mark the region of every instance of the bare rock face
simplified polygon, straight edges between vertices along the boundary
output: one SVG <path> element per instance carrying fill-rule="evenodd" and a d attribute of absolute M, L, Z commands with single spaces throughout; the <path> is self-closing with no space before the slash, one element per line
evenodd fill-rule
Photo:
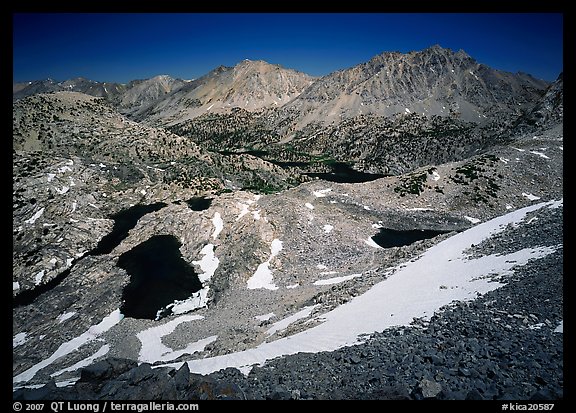
<path fill-rule="evenodd" d="M 524 115 L 518 118 L 514 127 L 517 132 L 527 132 L 540 129 L 544 127 L 549 127 L 557 124 L 563 122 L 563 73 L 561 73 L 555 82 L 550 85 L 541 99 L 537 102 L 535 106 Z"/>
<path fill-rule="evenodd" d="M 134 112 L 146 106 L 159 99 L 163 98 L 168 94 L 187 84 L 184 80 L 173 78 L 167 75 L 159 75 L 149 79 L 131 81 L 126 85 L 126 89 L 121 95 L 117 104 L 120 110 L 124 113 L 129 113 Z"/>
<path fill-rule="evenodd" d="M 299 97 L 282 108 L 283 114 L 280 119 L 294 116 L 292 129 L 299 129 L 312 122 L 330 123 L 364 114 L 370 114 L 388 116 L 400 113 L 415 113 L 431 116 L 435 115 L 452 116 L 477 123 L 482 123 L 488 118 L 506 113 L 519 114 L 521 109 L 533 105 L 547 87 L 548 83 L 523 74 L 513 74 L 492 69 L 477 62 L 463 51 L 456 52 L 436 46 L 420 51 L 403 54 L 398 52 L 386 52 L 376 56 L 369 61 L 345 70 L 335 72 L 320 79 L 304 91 Z"/>
<path fill-rule="evenodd" d="M 245 60 L 232 67 L 219 67 L 198 79 L 190 82 L 165 98 L 133 114 L 136 119 L 155 125 L 173 125 L 207 113 L 226 113 L 235 108 L 241 108 L 250 111 L 254 111 L 266 108 L 278 108 L 297 96 L 314 81 L 313 77 L 297 71 L 270 64 L 263 61 L 255 61 Z"/>

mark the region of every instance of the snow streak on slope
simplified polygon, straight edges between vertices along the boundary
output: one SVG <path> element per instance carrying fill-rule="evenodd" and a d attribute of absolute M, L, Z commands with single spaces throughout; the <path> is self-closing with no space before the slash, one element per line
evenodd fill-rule
<path fill-rule="evenodd" d="M 13 383 L 28 381 L 34 377 L 37 372 L 56 361 L 56 360 L 69 354 L 76 350 L 83 345 L 96 339 L 122 320 L 125 316 L 117 309 L 111 313 L 98 324 L 89 328 L 88 330 L 79 336 L 69 341 L 64 343 L 48 358 L 38 363 L 22 373 L 13 378 Z"/>
<path fill-rule="evenodd" d="M 158 361 L 166 361 L 173 360 L 184 354 L 192 354 L 196 352 L 203 351 L 204 347 L 217 339 L 217 336 L 212 336 L 189 344 L 186 348 L 176 351 L 171 348 L 166 346 L 162 341 L 162 337 L 166 336 L 174 332 L 178 325 L 195 320 L 201 320 L 204 316 L 194 315 L 184 315 L 156 327 L 152 327 L 137 334 L 138 339 L 141 341 L 142 346 L 139 355 L 139 361 L 152 363 Z"/>
<path fill-rule="evenodd" d="M 227 367 L 238 367 L 247 372 L 247 367 L 281 356 L 303 352 L 332 351 L 342 347 L 361 343 L 361 336 L 394 326 L 409 325 L 414 318 L 429 318 L 441 307 L 454 301 L 470 300 L 504 285 L 490 280 L 488 274 L 502 274 L 508 272 L 515 266 L 527 264 L 528 260 L 541 258 L 555 251 L 555 247 L 543 247 L 527 248 L 505 255 L 490 255 L 471 259 L 464 254 L 467 249 L 504 230 L 508 224 L 518 225 L 528 213 L 547 206 L 551 208 L 560 206 L 563 201 L 552 201 L 526 207 L 478 225 L 443 241 L 432 247 L 416 260 L 397 267 L 397 271 L 385 280 L 377 284 L 365 293 L 321 316 L 322 323 L 305 331 L 243 351 L 209 358 L 187 361 L 192 372 L 206 374 Z M 178 367 L 183 363 L 175 363 L 170 366 Z"/>
<path fill-rule="evenodd" d="M 279 288 L 273 283 L 273 276 L 271 271 L 269 267 L 270 262 L 282 249 L 282 242 L 278 239 L 273 239 L 271 246 L 271 254 L 267 261 L 264 262 L 259 265 L 256 271 L 247 282 L 248 289 L 255 289 L 262 288 L 271 290 L 275 290 Z"/>

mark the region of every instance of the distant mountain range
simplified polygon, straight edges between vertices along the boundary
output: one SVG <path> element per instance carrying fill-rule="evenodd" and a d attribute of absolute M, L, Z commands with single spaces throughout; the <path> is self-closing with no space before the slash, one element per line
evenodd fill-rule
<path fill-rule="evenodd" d="M 163 75 L 143 80 L 135 80 L 125 84 L 92 81 L 80 77 L 59 83 L 51 79 L 13 84 L 14 100 L 33 94 L 67 90 L 105 98 L 118 107 L 121 112 L 157 125 L 174 125 L 210 113 L 229 113 L 235 108 L 241 108 L 251 112 L 265 110 L 277 112 L 272 118 L 279 120 L 289 130 L 299 129 L 311 123 L 333 124 L 363 114 L 385 116 L 414 113 L 425 115 L 455 116 L 463 120 L 481 123 L 504 114 L 518 114 L 535 103 L 550 84 L 524 73 L 509 73 L 493 69 L 476 61 L 462 50 L 456 52 L 436 45 L 424 50 L 405 53 L 385 52 L 362 64 L 318 78 L 293 70 L 261 61 L 244 60 L 233 67 L 221 66 L 194 81 L 186 81 Z"/>

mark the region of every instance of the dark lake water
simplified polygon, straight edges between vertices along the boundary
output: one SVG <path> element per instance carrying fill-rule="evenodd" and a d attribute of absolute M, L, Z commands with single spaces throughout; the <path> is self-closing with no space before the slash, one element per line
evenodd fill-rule
<path fill-rule="evenodd" d="M 359 183 L 372 181 L 387 176 L 382 174 L 374 174 L 362 172 L 355 170 L 348 164 L 340 162 L 337 162 L 330 165 L 332 171 L 329 173 L 307 173 L 305 174 L 311 177 L 317 177 L 328 181 L 342 183 Z"/>
<path fill-rule="evenodd" d="M 438 235 L 448 232 L 449 231 L 423 230 L 414 230 L 400 231 L 391 229 L 381 228 L 378 234 L 374 235 L 372 239 L 375 243 L 384 248 L 399 247 L 412 244 L 417 241 L 432 238 Z"/>
<path fill-rule="evenodd" d="M 101 239 L 95 248 L 88 255 L 95 255 L 108 254 L 126 238 L 130 230 L 135 227 L 139 219 L 146 214 L 159 210 L 168 205 L 162 202 L 158 202 L 150 205 L 136 205 L 127 209 L 110 216 L 110 218 L 114 220 L 114 225 L 112 231 Z"/>
<path fill-rule="evenodd" d="M 333 182 L 346 183 L 359 183 L 372 181 L 387 176 L 382 174 L 374 174 L 357 171 L 348 164 L 344 162 L 333 162 L 324 164 L 332 170 L 329 172 L 309 172 L 314 170 L 318 170 L 318 162 L 282 161 L 271 159 L 269 152 L 258 150 L 252 150 L 248 151 L 237 152 L 223 151 L 218 152 L 223 155 L 229 155 L 248 154 L 259 157 L 267 161 L 283 168 L 294 167 L 301 169 L 301 173 L 305 175 Z"/>
<path fill-rule="evenodd" d="M 156 319 L 157 312 L 174 301 L 187 299 L 195 292 L 203 288 L 193 268 L 182 259 L 179 249 L 181 245 L 177 238 L 171 235 L 156 235 L 121 255 L 117 265 L 126 270 L 130 277 L 130 283 L 123 289 L 123 304 L 120 310 L 125 316 L 142 319 Z M 161 314 L 166 317 L 171 311 L 165 311 Z"/>
<path fill-rule="evenodd" d="M 209 208 L 211 204 L 213 199 L 211 198 L 198 197 L 194 197 L 184 201 L 188 206 L 191 209 L 195 211 L 200 211 L 205 210 Z M 176 201 L 175 204 L 179 204 L 182 202 L 180 201 Z"/>

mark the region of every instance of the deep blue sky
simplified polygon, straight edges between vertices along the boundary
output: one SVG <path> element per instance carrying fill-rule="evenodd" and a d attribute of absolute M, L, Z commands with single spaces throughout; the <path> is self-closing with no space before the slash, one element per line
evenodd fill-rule
<path fill-rule="evenodd" d="M 14 14 L 13 19 L 13 80 L 17 82 L 49 78 L 60 80 L 80 76 L 99 81 L 122 82 L 165 74 L 186 79 L 197 78 L 220 65 L 232 66 L 244 59 L 263 60 L 318 76 L 361 63 L 382 52 L 421 50 L 435 44 L 455 50 L 463 49 L 478 61 L 497 69 L 513 72 L 522 71 L 545 80 L 554 80 L 563 69 L 563 15 L 558 13 L 514 14 L 439 14 L 435 13 L 381 14 L 148 14 L 137 14 Z"/>

